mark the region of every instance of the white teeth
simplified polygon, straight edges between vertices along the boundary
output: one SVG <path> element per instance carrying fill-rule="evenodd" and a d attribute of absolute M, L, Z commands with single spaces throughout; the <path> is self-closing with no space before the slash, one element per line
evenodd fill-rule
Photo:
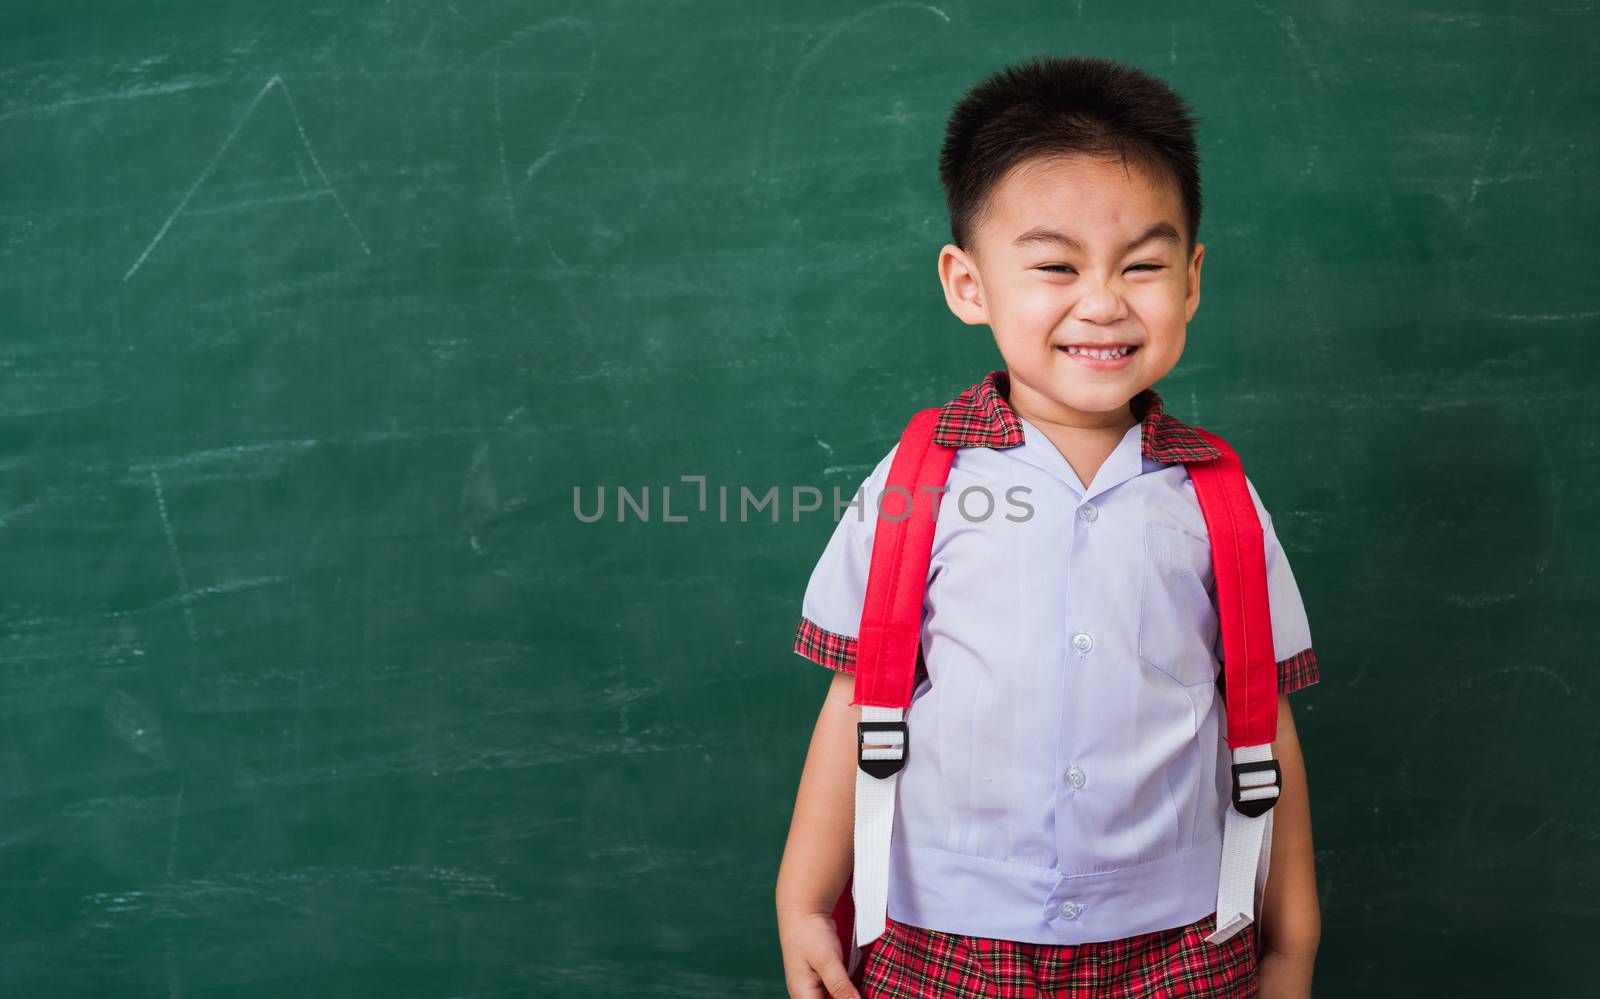
<path fill-rule="evenodd" d="M 1132 347 L 1126 347 L 1109 350 L 1097 350 L 1070 346 L 1066 348 L 1067 353 L 1105 360 L 1120 358 L 1131 352 Z"/>

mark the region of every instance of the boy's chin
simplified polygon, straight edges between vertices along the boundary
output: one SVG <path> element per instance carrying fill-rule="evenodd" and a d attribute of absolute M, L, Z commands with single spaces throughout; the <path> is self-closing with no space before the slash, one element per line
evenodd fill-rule
<path fill-rule="evenodd" d="M 1043 379 L 1025 377 L 1025 382 L 1036 394 L 1045 396 L 1055 403 L 1082 413 L 1109 413 L 1127 406 L 1130 400 L 1147 386 L 1138 376 L 1092 381 L 1057 370 L 1047 373 Z"/>

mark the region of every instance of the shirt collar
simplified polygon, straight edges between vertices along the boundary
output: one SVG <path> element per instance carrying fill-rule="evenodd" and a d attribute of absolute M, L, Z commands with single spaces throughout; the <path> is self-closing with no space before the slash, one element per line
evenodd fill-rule
<path fill-rule="evenodd" d="M 984 447 L 1003 449 L 1018 446 L 1025 442 L 1022 421 L 1008 403 L 1009 375 L 1005 369 L 996 369 L 941 408 L 934 432 L 934 442 L 947 447 Z M 1163 399 L 1151 388 L 1146 388 L 1131 399 L 1131 411 L 1140 421 L 1143 456 L 1158 462 L 1169 463 L 1217 458 L 1222 453 L 1190 426 L 1165 413 Z"/>

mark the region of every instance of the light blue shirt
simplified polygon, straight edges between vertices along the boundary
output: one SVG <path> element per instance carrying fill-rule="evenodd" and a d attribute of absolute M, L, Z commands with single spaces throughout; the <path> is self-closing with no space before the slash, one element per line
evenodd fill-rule
<path fill-rule="evenodd" d="M 921 636 L 927 675 L 917 686 L 907 713 L 909 740 L 891 842 L 888 915 L 898 921 L 948 932 L 1056 945 L 1104 941 L 1185 925 L 1215 910 L 1224 819 L 1231 788 L 1223 699 L 1217 687 L 1221 650 L 1208 531 L 1184 465 L 1148 458 L 1143 445 L 1144 422 L 1129 429 L 1086 487 L 1044 433 L 1022 420 L 1023 443 L 1009 447 L 965 446 L 956 452 L 935 532 Z M 858 630 L 876 521 L 875 511 L 896 447 L 883 457 L 861 487 L 862 508 L 845 510 L 808 582 L 801 624 L 849 644 Z M 1282 668 L 1311 659 L 1311 636 L 1298 588 L 1253 482 L 1249 489 L 1264 526 L 1275 657 Z"/>

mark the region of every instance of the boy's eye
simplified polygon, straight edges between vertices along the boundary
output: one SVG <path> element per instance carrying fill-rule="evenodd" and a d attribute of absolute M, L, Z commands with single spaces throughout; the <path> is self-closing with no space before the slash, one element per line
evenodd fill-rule
<path fill-rule="evenodd" d="M 1053 273 L 1065 273 L 1073 271 L 1068 265 L 1043 265 L 1038 269 Z M 1149 264 L 1137 264 L 1129 267 L 1128 270 L 1145 270 L 1156 271 L 1165 269 L 1165 265 Z"/>

